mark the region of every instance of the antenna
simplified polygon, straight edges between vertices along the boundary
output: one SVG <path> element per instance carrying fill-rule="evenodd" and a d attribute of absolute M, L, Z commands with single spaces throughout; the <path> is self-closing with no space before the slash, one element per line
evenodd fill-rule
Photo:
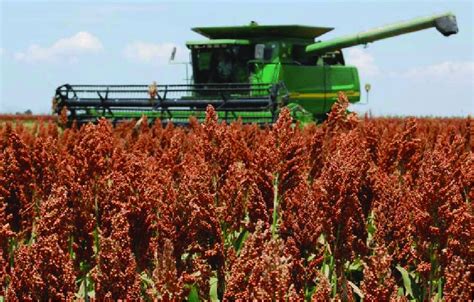
<path fill-rule="evenodd" d="M 189 78 L 188 65 L 192 65 L 191 64 L 190 62 L 175 62 L 176 52 L 177 52 L 177 48 L 178 47 L 174 46 L 171 53 L 169 60 L 169 64 L 180 64 L 185 65 L 186 69 L 186 76 L 185 80 L 186 84 L 190 84 L 191 83 L 191 79 Z"/>
<path fill-rule="evenodd" d="M 169 62 L 174 61 L 176 53 L 177 48 L 176 47 L 175 45 L 172 50 L 171 55 L 169 61 L 171 61 Z"/>

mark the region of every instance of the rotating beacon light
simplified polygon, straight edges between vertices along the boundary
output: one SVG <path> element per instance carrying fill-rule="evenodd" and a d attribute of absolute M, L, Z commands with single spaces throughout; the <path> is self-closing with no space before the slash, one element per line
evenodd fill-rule
<path fill-rule="evenodd" d="M 366 83 L 365 85 L 366 97 L 366 102 L 368 105 L 369 101 L 369 93 L 371 89 L 371 85 L 370 83 Z"/>

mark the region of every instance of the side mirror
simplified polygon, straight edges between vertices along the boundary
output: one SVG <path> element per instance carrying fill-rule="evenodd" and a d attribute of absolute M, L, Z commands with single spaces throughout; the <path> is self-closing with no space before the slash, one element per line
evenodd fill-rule
<path fill-rule="evenodd" d="M 264 59 L 264 55 L 265 45 L 263 44 L 256 44 L 255 47 L 255 53 L 254 55 L 255 59 L 259 60 L 263 60 Z"/>

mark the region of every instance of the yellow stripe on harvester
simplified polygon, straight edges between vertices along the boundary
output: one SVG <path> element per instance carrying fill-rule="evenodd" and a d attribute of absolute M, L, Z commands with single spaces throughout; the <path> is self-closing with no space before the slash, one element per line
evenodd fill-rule
<path fill-rule="evenodd" d="M 303 93 L 293 92 L 289 94 L 290 99 L 314 99 L 321 98 L 319 99 L 330 98 L 336 98 L 338 97 L 338 93 Z M 351 90 L 349 91 L 342 91 L 349 97 L 351 97 L 360 96 L 360 92 Z"/>

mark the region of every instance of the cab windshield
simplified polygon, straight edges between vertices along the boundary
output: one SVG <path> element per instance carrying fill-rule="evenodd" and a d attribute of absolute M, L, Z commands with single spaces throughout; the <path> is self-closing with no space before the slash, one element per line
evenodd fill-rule
<path fill-rule="evenodd" d="M 249 72 L 247 63 L 252 59 L 253 49 L 250 45 L 225 45 L 217 48 L 213 45 L 206 45 L 205 47 L 192 49 L 192 56 L 194 80 L 195 83 L 249 83 Z"/>

